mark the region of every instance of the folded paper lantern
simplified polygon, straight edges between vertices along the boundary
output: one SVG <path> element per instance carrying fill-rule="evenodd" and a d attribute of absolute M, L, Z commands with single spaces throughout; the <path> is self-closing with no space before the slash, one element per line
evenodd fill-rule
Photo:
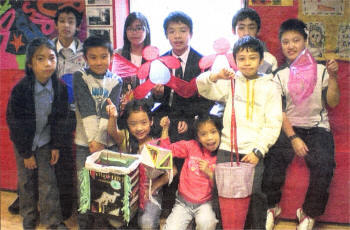
<path fill-rule="evenodd" d="M 140 156 L 136 155 L 120 153 L 108 150 L 102 150 L 92 154 L 86 159 L 85 168 L 90 171 L 90 208 L 91 212 L 107 215 L 111 218 L 122 223 L 128 223 L 137 212 L 138 208 L 139 190 L 139 172 Z"/>
<path fill-rule="evenodd" d="M 185 98 L 193 96 L 197 91 L 195 80 L 188 82 L 172 75 L 170 69 L 178 69 L 181 65 L 178 59 L 173 56 L 159 56 L 159 51 L 157 47 L 152 46 L 148 46 L 143 49 L 142 55 L 146 62 L 139 67 L 139 68 L 128 60 L 118 54 L 113 55 L 112 63 L 110 67 L 112 72 L 115 73 L 121 77 L 135 76 L 136 74 L 139 79 L 145 79 L 145 82 L 134 89 L 134 95 L 136 99 L 140 99 L 145 97 L 152 89 L 156 84 L 160 84 L 165 85 L 173 89 L 176 93 Z"/>
<path fill-rule="evenodd" d="M 173 166 L 173 162 L 172 153 L 170 150 L 162 148 L 158 146 L 150 144 L 146 144 L 142 150 L 141 153 L 142 159 L 142 163 L 147 166 L 152 168 L 161 169 L 171 170 Z"/>
<path fill-rule="evenodd" d="M 161 204 L 159 204 L 157 200 L 153 198 L 151 188 L 153 179 L 157 178 L 164 174 L 168 174 L 168 183 L 171 184 L 173 177 L 173 162 L 172 153 L 170 150 L 162 148 L 156 145 L 149 144 L 145 144 L 141 152 L 141 161 L 145 168 L 146 175 L 149 180 L 148 194 L 149 200 L 160 208 L 161 208 Z"/>

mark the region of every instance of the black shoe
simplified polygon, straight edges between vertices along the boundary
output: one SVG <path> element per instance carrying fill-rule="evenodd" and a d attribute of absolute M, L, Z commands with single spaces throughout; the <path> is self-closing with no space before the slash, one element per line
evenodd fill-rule
<path fill-rule="evenodd" d="M 38 221 L 34 220 L 29 220 L 23 219 L 23 229 L 26 230 L 35 230 L 36 228 L 36 222 Z"/>
<path fill-rule="evenodd" d="M 49 230 L 69 230 L 63 222 L 60 223 L 56 225 L 52 225 L 47 228 Z"/>
<path fill-rule="evenodd" d="M 8 207 L 8 211 L 13 215 L 18 215 L 19 213 L 19 197 L 17 196 L 16 200 Z"/>
<path fill-rule="evenodd" d="M 70 213 L 62 213 L 63 221 L 65 221 L 69 219 L 72 215 L 72 212 L 68 212 Z"/>

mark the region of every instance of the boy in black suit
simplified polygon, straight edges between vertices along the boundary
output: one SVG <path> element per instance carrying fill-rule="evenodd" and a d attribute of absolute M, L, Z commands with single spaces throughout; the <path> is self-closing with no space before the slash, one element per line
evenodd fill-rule
<path fill-rule="evenodd" d="M 162 103 L 155 116 L 160 118 L 165 115 L 168 115 L 171 121 L 170 134 L 170 139 L 172 143 L 181 140 L 187 140 L 191 138 L 189 131 L 190 126 L 193 122 L 196 115 L 200 116 L 209 113 L 209 110 L 214 103 L 202 97 L 197 94 L 189 98 L 184 98 L 179 95 L 170 88 L 162 85 L 156 85 L 153 90 L 153 95 L 156 100 Z M 197 51 L 190 47 L 189 43 L 192 37 L 193 29 L 192 21 L 190 17 L 184 13 L 179 11 L 175 11 L 170 13 L 164 21 L 163 27 L 166 37 L 173 48 L 162 56 L 169 56 L 171 55 L 179 59 L 181 63 L 181 68 L 172 71 L 174 75 L 188 82 L 199 75 L 201 71 L 198 65 L 199 60 L 203 57 Z"/>

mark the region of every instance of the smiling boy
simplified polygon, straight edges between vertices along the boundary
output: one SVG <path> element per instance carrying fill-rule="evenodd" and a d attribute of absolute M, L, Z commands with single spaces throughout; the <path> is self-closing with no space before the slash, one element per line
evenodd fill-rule
<path fill-rule="evenodd" d="M 237 127 L 237 138 L 238 152 L 241 156 L 241 161 L 249 163 L 255 164 L 255 170 L 253 186 L 253 191 L 251 197 L 251 206 L 258 210 L 263 209 L 264 199 L 261 195 L 261 185 L 263 170 L 264 168 L 262 159 L 267 152 L 270 146 L 274 144 L 278 137 L 281 129 L 282 121 L 282 115 L 281 98 L 278 98 L 279 92 L 276 83 L 272 82 L 273 74 L 264 74 L 258 73 L 258 69 L 263 59 L 264 52 L 262 43 L 256 38 L 249 36 L 245 36 L 237 41 L 233 49 L 233 54 L 239 71 L 235 73 L 230 69 L 223 69 L 217 73 L 206 72 L 200 75 L 196 81 L 199 94 L 208 99 L 226 103 L 223 119 L 223 128 L 220 147 L 219 148 L 217 158 L 217 163 L 229 162 L 231 153 L 231 113 L 233 108 L 235 112 Z M 223 219 L 223 228 L 231 228 L 231 223 L 226 223 L 224 219 L 231 219 L 223 216 L 227 213 L 222 213 Z M 235 92 L 232 96 L 231 85 L 231 79 L 234 79 Z M 253 219 L 252 221 L 261 222 L 261 218 L 257 220 Z M 261 224 L 264 228 L 264 223 L 255 223 L 256 225 Z M 232 100 L 234 100 L 234 109 L 232 106 Z M 232 214 L 236 211 L 232 209 Z"/>
<path fill-rule="evenodd" d="M 119 99 L 122 86 L 122 82 L 121 78 L 113 74 L 108 70 L 113 52 L 111 42 L 100 36 L 93 36 L 86 39 L 83 45 L 84 56 L 88 64 L 89 68 L 80 71 L 74 72 L 74 93 L 76 108 L 77 123 L 75 140 L 76 148 L 76 168 L 78 176 L 78 195 L 82 182 L 79 176 L 84 167 L 86 159 L 91 153 L 111 147 L 117 143 L 107 136 L 107 128 L 109 116 L 106 111 L 107 102 L 107 98 L 111 98 L 112 102 L 117 106 L 119 105 Z M 86 214 L 78 213 L 78 222 L 80 229 L 90 229 L 93 217 L 88 213 Z"/>
<path fill-rule="evenodd" d="M 157 117 L 161 118 L 166 115 L 169 115 L 172 122 L 170 129 L 170 138 L 172 142 L 178 141 L 183 139 L 188 140 L 189 138 L 188 128 L 193 123 L 195 115 L 201 115 L 208 114 L 213 103 L 205 99 L 198 97 L 198 95 L 188 98 L 184 98 L 179 95 L 170 88 L 158 84 L 153 90 L 153 94 L 162 104 L 157 113 Z M 164 21 L 163 27 L 167 39 L 168 39 L 172 49 L 164 54 L 163 56 L 173 56 L 179 59 L 181 63 L 181 68 L 174 70 L 172 74 L 188 82 L 199 75 L 201 71 L 198 65 L 198 61 L 203 57 L 189 45 L 193 34 L 193 26 L 192 19 L 184 13 L 179 11 L 175 11 L 170 13 Z"/>

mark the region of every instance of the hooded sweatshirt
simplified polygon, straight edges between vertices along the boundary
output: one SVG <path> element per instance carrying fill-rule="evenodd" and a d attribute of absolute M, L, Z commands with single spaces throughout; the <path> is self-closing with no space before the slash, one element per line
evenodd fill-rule
<path fill-rule="evenodd" d="M 255 147 L 265 156 L 268 150 L 276 141 L 280 133 L 282 124 L 282 112 L 281 93 L 276 83 L 272 80 L 273 74 L 265 75 L 259 75 L 255 80 L 250 80 L 245 77 L 238 70 L 235 77 L 235 92 L 234 101 L 236 121 L 237 131 L 237 142 L 239 154 L 250 154 Z M 197 78 L 196 82 L 199 94 L 208 99 L 226 103 L 223 119 L 223 126 L 221 142 L 219 149 L 227 151 L 231 151 L 231 139 L 230 137 L 231 131 L 232 97 L 231 80 L 219 80 L 215 82 L 210 81 L 209 77 L 212 72 L 208 71 L 203 73 Z"/>

